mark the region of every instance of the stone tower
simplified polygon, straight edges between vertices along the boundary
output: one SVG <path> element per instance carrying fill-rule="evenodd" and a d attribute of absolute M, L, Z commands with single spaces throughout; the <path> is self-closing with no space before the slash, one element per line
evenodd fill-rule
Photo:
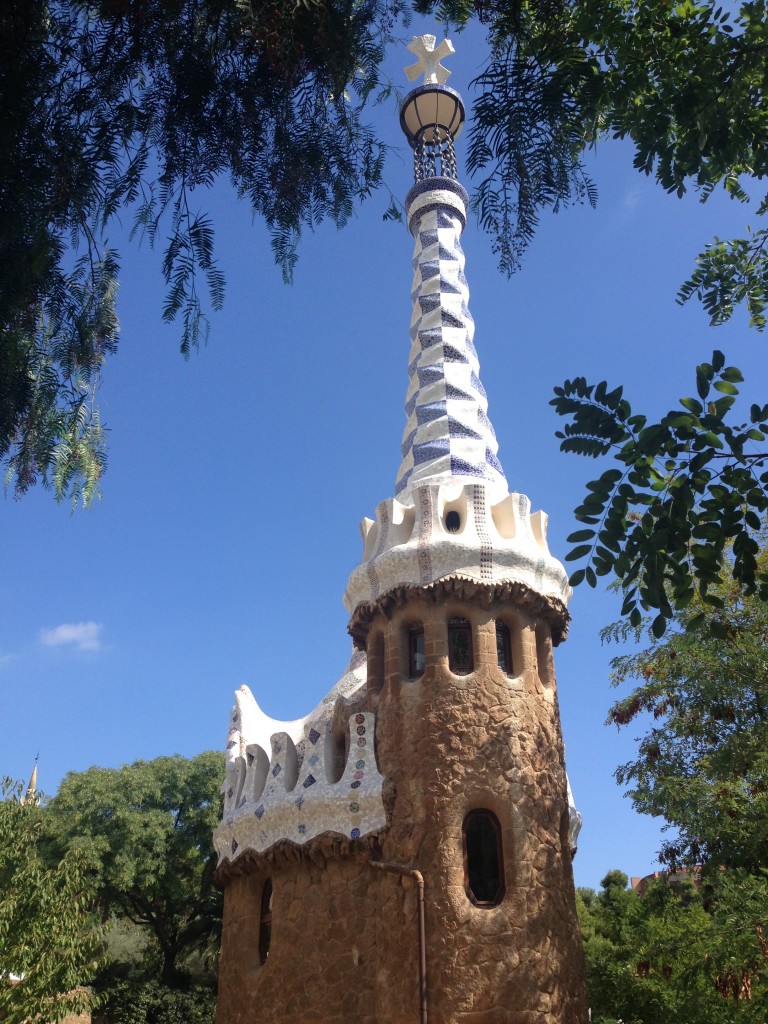
<path fill-rule="evenodd" d="M 531 514 L 527 496 L 508 492 L 480 378 L 460 238 L 466 220 L 467 195 L 456 179 L 453 143 L 464 117 L 461 98 L 443 84 L 448 73 L 438 64 L 453 48 L 427 35 L 411 43 L 426 82 L 407 97 L 400 120 L 414 150 L 416 183 L 405 200 L 409 227 L 415 241 L 407 419 L 395 492 L 362 524 L 364 551 L 344 594 L 355 651 L 343 677 L 307 718 L 277 723 L 262 712 L 245 686 L 238 692 L 230 723 L 224 817 L 215 837 L 225 900 L 217 1024 L 287 1024 L 302 1019 L 338 1024 L 585 1024 L 587 1015 L 583 960 L 576 916 L 571 865 L 580 818 L 570 802 L 565 771 L 552 650 L 567 634 L 568 575 L 547 549 L 545 514 Z"/>

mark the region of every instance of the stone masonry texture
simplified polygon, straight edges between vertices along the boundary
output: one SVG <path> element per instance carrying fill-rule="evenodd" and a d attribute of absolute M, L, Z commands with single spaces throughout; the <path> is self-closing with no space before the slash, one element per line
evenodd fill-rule
<path fill-rule="evenodd" d="M 585 1024 L 587 1016 L 583 958 L 577 921 L 569 847 L 566 785 L 549 625 L 520 606 L 487 596 L 414 589 L 395 607 L 372 616 L 368 625 L 369 673 L 358 707 L 375 712 L 378 767 L 384 779 L 387 828 L 354 842 L 328 833 L 301 847 L 283 841 L 261 855 L 250 853 L 219 871 L 226 895 L 217 1024 L 280 1024 L 306 1019 L 328 1024 L 408 1024 L 419 1021 L 417 891 L 412 879 L 371 868 L 372 858 L 420 870 L 425 880 L 427 981 L 429 1024 Z M 506 891 L 499 906 L 475 907 L 465 892 L 462 825 L 468 811 L 481 808 L 494 812 L 501 826 Z M 456 677 L 448 667 L 447 624 L 455 616 L 469 620 L 472 628 L 474 672 Z M 273 885 L 272 936 L 268 960 L 259 964 L 260 895 L 267 878 Z M 424 627 L 426 668 L 420 679 L 408 679 L 407 636 L 412 626 Z M 496 665 L 496 619 L 509 625 L 514 669 L 509 676 Z"/>

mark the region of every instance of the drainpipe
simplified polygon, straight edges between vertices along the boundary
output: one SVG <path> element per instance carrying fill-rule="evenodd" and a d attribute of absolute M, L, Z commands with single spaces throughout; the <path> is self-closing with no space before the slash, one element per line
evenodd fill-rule
<path fill-rule="evenodd" d="M 427 1024 L 426 941 L 424 891 L 424 878 L 420 871 L 399 864 L 369 860 L 372 867 L 409 878 L 416 883 L 418 894 L 418 928 L 419 962 L 420 1014 L 420 1024 Z"/>

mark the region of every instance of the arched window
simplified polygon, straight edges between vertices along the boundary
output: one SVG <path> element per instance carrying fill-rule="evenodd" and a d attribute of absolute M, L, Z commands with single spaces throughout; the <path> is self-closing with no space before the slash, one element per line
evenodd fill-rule
<path fill-rule="evenodd" d="M 271 880 L 267 879 L 263 886 L 261 899 L 259 933 L 259 959 L 261 964 L 266 963 L 269 953 L 271 940 L 272 924 L 272 903 L 273 889 Z"/>
<path fill-rule="evenodd" d="M 408 676 L 413 679 L 420 677 L 424 673 L 425 665 L 425 644 L 424 631 L 421 625 L 410 627 L 408 634 Z"/>
<path fill-rule="evenodd" d="M 497 619 L 496 624 L 496 637 L 497 659 L 498 666 L 508 675 L 514 675 L 512 657 L 510 628 L 503 622 Z"/>
<path fill-rule="evenodd" d="M 465 891 L 469 899 L 478 907 L 492 907 L 498 905 L 504 897 L 505 887 L 504 879 L 501 828 L 497 818 L 490 810 L 478 809 L 469 812 L 464 820 L 462 832 L 463 843 Z"/>
<path fill-rule="evenodd" d="M 454 618 L 448 622 L 448 642 L 449 664 L 450 670 L 457 675 L 466 675 L 473 671 L 473 658 L 471 625 L 465 618 Z"/>

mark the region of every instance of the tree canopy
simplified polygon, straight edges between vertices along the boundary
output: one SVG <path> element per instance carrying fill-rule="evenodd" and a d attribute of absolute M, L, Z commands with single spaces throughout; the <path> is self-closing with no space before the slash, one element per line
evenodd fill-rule
<path fill-rule="evenodd" d="M 623 613 L 634 628 L 640 625 L 643 608 L 657 610 L 652 631 L 661 637 L 673 612 L 687 609 L 697 594 L 702 604 L 721 609 L 731 593 L 718 594 L 717 588 L 728 576 L 748 594 L 768 598 L 768 576 L 764 559 L 758 564 L 759 534 L 768 506 L 768 406 L 752 405 L 748 422 L 731 422 L 742 376 L 737 367 L 726 367 L 724 354 L 714 351 L 711 361 L 695 368 L 696 396 L 680 398 L 679 405 L 655 423 L 633 411 L 621 385 L 611 391 L 604 381 L 595 386 L 578 377 L 555 389 L 553 404 L 560 415 L 571 418 L 559 434 L 562 450 L 593 457 L 611 454 L 618 465 L 588 484 L 588 493 L 574 515 L 585 526 L 567 538 L 576 545 L 566 559 L 588 558 L 588 564 L 571 575 L 574 585 L 585 579 L 594 588 L 597 577 L 612 574 L 623 588 Z M 696 622 L 704 614 L 699 603 Z"/>
<path fill-rule="evenodd" d="M 274 254 L 289 279 L 301 228 L 327 217 L 343 225 L 354 205 L 380 181 L 382 148 L 361 116 L 361 103 L 374 87 L 390 27 L 401 7 L 400 0 L 252 4 L 238 0 L 58 0 L 37 4 L 11 0 L 0 11 L 0 134 L 4 140 L 0 160 L 0 452 L 17 495 L 39 480 L 54 487 L 57 496 L 92 499 L 104 465 L 105 451 L 95 395 L 105 358 L 116 350 L 118 335 L 116 308 L 119 256 L 109 245 L 107 232 L 120 211 L 131 214 L 134 234 L 152 242 L 167 234 L 162 270 L 168 288 L 163 317 L 182 320 L 181 350 L 186 356 L 206 332 L 205 293 L 213 310 L 223 301 L 224 283 L 213 253 L 213 226 L 192 195 L 224 174 L 271 231 Z"/>
<path fill-rule="evenodd" d="M 184 974 L 184 958 L 199 948 L 217 949 L 221 911 L 221 892 L 212 884 L 216 860 L 211 838 L 220 816 L 219 793 L 224 770 L 223 755 L 211 751 L 188 760 L 178 756 L 136 762 L 118 769 L 92 768 L 85 772 L 68 774 L 44 812 L 44 845 L 51 851 L 72 850 L 83 859 L 93 879 L 97 904 L 104 916 L 112 914 L 145 928 L 160 955 L 160 980 L 167 985 L 176 984 Z"/>
<path fill-rule="evenodd" d="M 100 963 L 102 944 L 98 923 L 92 912 L 94 885 L 82 856 L 72 849 L 50 864 L 42 858 L 39 845 L 43 814 L 36 804 L 19 800 L 20 790 L 5 779 L 3 783 L 0 804 L 0 1019 L 9 1024 L 28 1024 L 33 1021 L 56 1022 L 69 1013 L 82 1011 L 93 1004 L 93 993 L 88 987 Z"/>
<path fill-rule="evenodd" d="M 617 769 L 618 782 L 630 785 L 629 795 L 637 811 L 663 818 L 678 834 L 664 845 L 660 860 L 670 866 L 704 864 L 717 871 L 724 866 L 754 873 L 768 870 L 768 605 L 731 581 L 715 590 L 722 607 L 695 603 L 675 616 L 675 629 L 664 639 L 613 660 L 613 683 L 622 687 L 630 680 L 636 685 L 610 709 L 609 721 L 621 727 L 651 719 L 652 723 L 640 741 L 636 758 Z M 608 630 L 606 636 L 622 639 L 630 632 L 625 622 Z"/>
<path fill-rule="evenodd" d="M 633 890 L 627 888 L 627 876 L 614 870 L 602 880 L 599 894 L 587 889 L 577 890 L 577 906 L 585 951 L 589 999 L 593 1024 L 667 1024 L 670 1020 L 692 1024 L 762 1024 L 768 987 L 768 950 L 760 923 L 768 906 L 767 879 L 744 878 L 739 874 L 721 874 L 702 887 L 694 875 L 661 876 Z"/>
<path fill-rule="evenodd" d="M 2 33 L 0 128 L 7 143 L 0 158 L 0 454 L 17 495 L 40 479 L 62 497 L 92 499 L 104 467 L 105 448 L 95 395 L 104 361 L 117 347 L 116 289 L 121 258 L 108 244 L 108 229 L 119 213 L 129 213 L 136 236 L 153 241 L 167 234 L 162 270 L 168 287 L 164 318 L 181 320 L 182 351 L 188 354 L 207 330 L 206 308 L 221 304 L 224 284 L 215 261 L 212 223 L 197 203 L 199 192 L 223 175 L 271 230 L 275 257 L 289 278 L 301 229 L 326 217 L 340 225 L 381 180 L 383 150 L 367 118 L 365 105 L 390 90 L 380 79 L 383 56 L 408 17 L 406 0 L 290 0 L 266 5 L 237 0 L 54 0 L 36 5 L 10 0 L 0 14 Z M 493 234 L 502 270 L 515 271 L 543 211 L 597 197 L 583 158 L 595 141 L 612 135 L 633 140 L 636 167 L 679 195 L 694 190 L 703 200 L 718 186 L 746 205 L 766 169 L 766 14 L 763 1 L 723 7 L 711 0 L 675 1 L 415 0 L 413 7 L 459 27 L 478 20 L 488 32 L 488 61 L 478 80 L 467 157 L 481 223 Z M 738 302 L 746 302 L 754 323 L 762 328 L 768 284 L 765 228 L 738 239 L 711 241 L 680 295 L 701 297 L 714 323 L 728 318 Z M 755 197 L 757 223 L 765 210 Z"/>

